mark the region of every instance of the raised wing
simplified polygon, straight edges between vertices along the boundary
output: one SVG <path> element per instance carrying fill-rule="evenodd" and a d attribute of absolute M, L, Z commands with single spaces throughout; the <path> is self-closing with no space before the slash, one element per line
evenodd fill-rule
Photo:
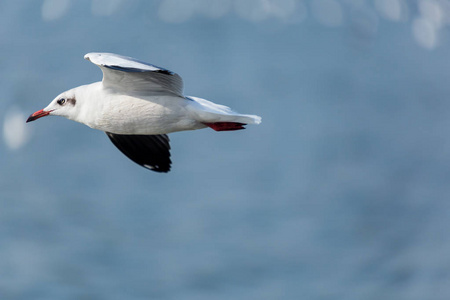
<path fill-rule="evenodd" d="M 171 166 L 169 137 L 166 135 L 122 135 L 105 132 L 115 146 L 130 159 L 136 163 L 150 170 L 157 172 L 169 172 Z"/>
<path fill-rule="evenodd" d="M 183 84 L 182 79 L 179 75 L 168 70 L 143 62 L 137 60 L 133 58 L 110 53 L 88 53 L 83 57 L 101 68 L 103 73 L 103 85 L 108 88 L 129 94 L 143 94 L 147 95 L 158 94 L 173 94 L 179 96 L 183 96 Z"/>

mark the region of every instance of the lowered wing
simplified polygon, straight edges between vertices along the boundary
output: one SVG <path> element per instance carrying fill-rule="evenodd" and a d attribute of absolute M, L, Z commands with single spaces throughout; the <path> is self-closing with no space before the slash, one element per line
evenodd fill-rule
<path fill-rule="evenodd" d="M 169 139 L 167 135 L 123 135 L 106 132 L 112 143 L 124 154 L 130 159 L 136 163 L 150 170 L 158 172 L 169 172 L 171 167 Z"/>

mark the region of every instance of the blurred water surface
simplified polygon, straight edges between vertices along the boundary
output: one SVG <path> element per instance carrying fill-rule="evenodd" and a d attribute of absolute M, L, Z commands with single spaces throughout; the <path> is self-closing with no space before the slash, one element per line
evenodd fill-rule
<path fill-rule="evenodd" d="M 449 1 L 364 0 L 123 1 L 23 0 L 0 2 L 0 134 L 0 299 L 421 299 L 448 299 L 450 295 L 450 201 L 450 137 L 450 116 Z M 114 147 L 103 133 L 61 118 L 47 118 L 25 125 L 26 116 L 46 106 L 61 91 L 102 79 L 99 68 L 82 59 L 85 53 L 94 51 L 112 52 L 135 57 L 180 73 L 184 80 L 186 94 L 203 97 L 245 113 L 262 115 L 263 123 L 238 132 L 195 131 L 171 134 L 173 169 L 169 174 L 155 174 L 133 164 Z"/>

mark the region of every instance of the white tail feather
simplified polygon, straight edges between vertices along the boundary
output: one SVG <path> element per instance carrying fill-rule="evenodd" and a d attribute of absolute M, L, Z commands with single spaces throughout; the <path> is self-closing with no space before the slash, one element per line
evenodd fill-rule
<path fill-rule="evenodd" d="M 235 122 L 247 124 L 261 124 L 261 117 L 255 115 L 241 114 L 232 111 L 229 107 L 222 105 L 217 104 L 202 98 L 195 97 L 189 96 L 188 99 L 192 100 L 192 104 L 188 106 L 191 112 L 195 117 L 198 121 L 206 123 L 221 122 Z"/>

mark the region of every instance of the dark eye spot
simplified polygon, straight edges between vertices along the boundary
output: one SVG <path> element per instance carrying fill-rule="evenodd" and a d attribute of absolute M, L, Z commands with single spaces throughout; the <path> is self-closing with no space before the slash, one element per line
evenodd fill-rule
<path fill-rule="evenodd" d="M 60 98 L 62 99 L 58 99 L 57 102 L 59 105 L 64 105 L 66 101 L 66 99 L 64 98 Z"/>
<path fill-rule="evenodd" d="M 75 106 L 76 102 L 76 99 L 74 98 L 69 98 L 71 99 L 67 99 L 67 102 L 73 106 Z"/>

